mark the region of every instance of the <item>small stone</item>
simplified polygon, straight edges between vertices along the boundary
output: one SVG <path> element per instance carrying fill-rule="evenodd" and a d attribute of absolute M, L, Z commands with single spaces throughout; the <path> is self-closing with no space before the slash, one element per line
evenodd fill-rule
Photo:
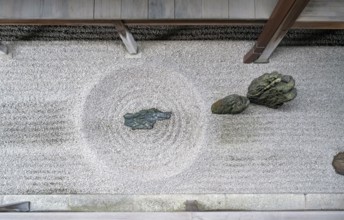
<path fill-rule="evenodd" d="M 279 74 L 278 72 L 274 72 L 270 73 L 266 73 L 259 77 L 253 80 L 249 86 L 247 96 L 251 103 L 262 105 L 272 108 L 277 108 L 283 105 L 283 103 L 293 100 L 297 96 L 297 92 L 295 88 L 295 81 L 292 76 Z"/>
<path fill-rule="evenodd" d="M 344 175 L 344 152 L 340 152 L 342 153 L 338 153 L 334 158 L 332 164 L 336 172 L 337 173 L 343 175 Z"/>
<path fill-rule="evenodd" d="M 211 107 L 211 109 L 212 113 L 217 114 L 237 114 L 243 112 L 248 106 L 250 102 L 248 98 L 234 94 L 232 95 L 226 96 L 226 97 L 215 102 Z"/>
<path fill-rule="evenodd" d="M 124 115 L 125 122 L 123 123 L 127 126 L 132 128 L 132 130 L 141 129 L 152 129 L 154 126 L 157 120 L 163 120 L 170 119 L 172 112 L 164 112 L 157 110 L 159 109 L 152 108 L 150 109 L 142 110 L 136 113 L 128 113 Z"/>

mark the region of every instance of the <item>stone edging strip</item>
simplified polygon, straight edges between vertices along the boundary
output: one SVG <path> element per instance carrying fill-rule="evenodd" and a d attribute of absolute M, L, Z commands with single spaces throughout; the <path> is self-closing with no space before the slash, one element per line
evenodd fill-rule
<path fill-rule="evenodd" d="M 151 212 L 133 212 L 129 213 L 119 212 L 42 212 L 20 213 L 0 213 L 0 219 L 21 220 L 63 220 L 67 219 L 72 220 L 98 219 L 105 220 L 159 220 L 163 219 L 174 220 L 229 220 L 227 219 L 236 220 L 250 219 L 259 220 L 293 219 L 304 220 L 312 219 L 313 220 L 342 220 L 344 217 L 344 211 L 272 211 L 268 212 L 260 211 L 248 211 L 244 212 L 240 211 L 229 212 L 157 212 L 153 213 Z"/>
<path fill-rule="evenodd" d="M 308 210 L 344 210 L 344 194 L 184 194 L 162 195 L 119 195 L 98 194 L 94 195 L 0 195 L 0 204 L 7 204 L 26 201 L 31 201 L 31 211 L 77 211 L 100 212 L 172 212 L 195 211 L 275 211 Z"/>

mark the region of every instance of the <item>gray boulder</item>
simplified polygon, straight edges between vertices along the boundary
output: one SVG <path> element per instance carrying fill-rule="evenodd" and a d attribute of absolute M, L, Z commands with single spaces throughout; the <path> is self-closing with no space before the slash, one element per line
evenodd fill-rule
<path fill-rule="evenodd" d="M 217 114 L 236 114 L 240 113 L 245 110 L 248 106 L 250 102 L 246 97 L 234 94 L 232 95 L 226 96 L 226 97 L 215 102 L 211 107 L 211 109 L 212 113 Z"/>
<path fill-rule="evenodd" d="M 132 128 L 132 130 L 141 129 L 152 129 L 157 121 L 159 120 L 163 120 L 170 119 L 172 112 L 164 112 L 157 110 L 159 109 L 152 108 L 150 109 L 142 110 L 136 113 L 128 113 L 124 115 L 125 122 L 123 123 L 127 126 Z"/>
<path fill-rule="evenodd" d="M 252 81 L 248 89 L 247 98 L 253 103 L 266 106 L 272 108 L 277 108 L 283 105 L 283 103 L 293 100 L 297 96 L 297 92 L 295 87 L 295 81 L 292 76 L 279 74 L 278 72 L 273 72 L 271 73 L 266 73 Z"/>

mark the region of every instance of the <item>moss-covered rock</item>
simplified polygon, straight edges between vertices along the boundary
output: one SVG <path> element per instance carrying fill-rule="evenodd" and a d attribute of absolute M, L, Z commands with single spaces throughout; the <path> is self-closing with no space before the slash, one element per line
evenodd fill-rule
<path fill-rule="evenodd" d="M 127 126 L 132 128 L 132 130 L 141 129 L 152 129 L 157 120 L 163 120 L 170 119 L 172 112 L 164 112 L 157 110 L 159 109 L 152 108 L 150 109 L 142 110 L 136 113 L 128 113 L 124 115 L 125 122 L 123 123 Z"/>
<path fill-rule="evenodd" d="M 253 80 L 249 86 L 247 96 L 251 103 L 262 105 L 272 108 L 277 108 L 283 105 L 283 103 L 293 100 L 297 96 L 297 92 L 295 88 L 295 81 L 292 76 L 279 74 L 278 72 L 274 72 L 270 73 L 266 73 L 259 77 Z"/>
<path fill-rule="evenodd" d="M 211 107 L 211 109 L 212 113 L 217 114 L 236 114 L 240 113 L 245 110 L 248 106 L 250 102 L 246 97 L 234 94 L 232 95 L 226 96 L 226 97 L 215 102 Z"/>

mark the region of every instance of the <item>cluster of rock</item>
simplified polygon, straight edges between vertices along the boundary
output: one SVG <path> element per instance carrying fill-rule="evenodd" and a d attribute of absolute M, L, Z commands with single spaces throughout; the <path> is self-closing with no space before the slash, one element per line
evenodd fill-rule
<path fill-rule="evenodd" d="M 247 97 L 241 96 L 236 94 L 227 96 L 226 97 L 215 102 L 211 107 L 212 113 L 217 114 L 236 114 L 240 113 L 246 109 L 250 103 L 254 103 L 259 105 L 263 105 L 272 108 L 277 108 L 283 105 L 283 103 L 293 100 L 297 96 L 297 92 L 295 86 L 295 81 L 292 76 L 279 74 L 278 72 L 274 72 L 270 73 L 266 73 L 259 77 L 253 80 L 249 86 L 248 90 Z"/>
<path fill-rule="evenodd" d="M 242 112 L 248 107 L 250 103 L 267 106 L 267 107 L 276 109 L 283 105 L 286 102 L 293 100 L 297 96 L 297 92 L 295 86 L 295 81 L 292 76 L 279 74 L 278 72 L 274 72 L 270 73 L 266 73 L 259 77 L 254 79 L 249 86 L 248 89 L 247 97 L 234 94 L 225 97 L 215 102 L 211 107 L 212 113 L 217 114 L 237 114 Z M 333 168 L 337 174 L 344 175 L 344 151 L 334 156 L 332 163 Z"/>
<path fill-rule="evenodd" d="M 234 94 L 227 96 L 215 102 L 211 107 L 212 114 L 237 114 L 243 112 L 248 107 L 251 102 L 259 105 L 263 105 L 272 108 L 277 108 L 283 105 L 284 103 L 293 100 L 297 94 L 295 87 L 295 81 L 292 76 L 279 74 L 278 72 L 274 72 L 270 73 L 266 73 L 252 81 L 248 88 L 247 97 Z M 128 113 L 124 115 L 125 125 L 132 128 L 132 130 L 141 129 L 152 129 L 156 121 L 170 119 L 172 112 L 163 112 L 154 108 L 142 110 L 136 113 Z M 336 172 L 341 175 L 344 175 L 344 152 L 337 154 L 334 158 L 332 164 Z"/>

